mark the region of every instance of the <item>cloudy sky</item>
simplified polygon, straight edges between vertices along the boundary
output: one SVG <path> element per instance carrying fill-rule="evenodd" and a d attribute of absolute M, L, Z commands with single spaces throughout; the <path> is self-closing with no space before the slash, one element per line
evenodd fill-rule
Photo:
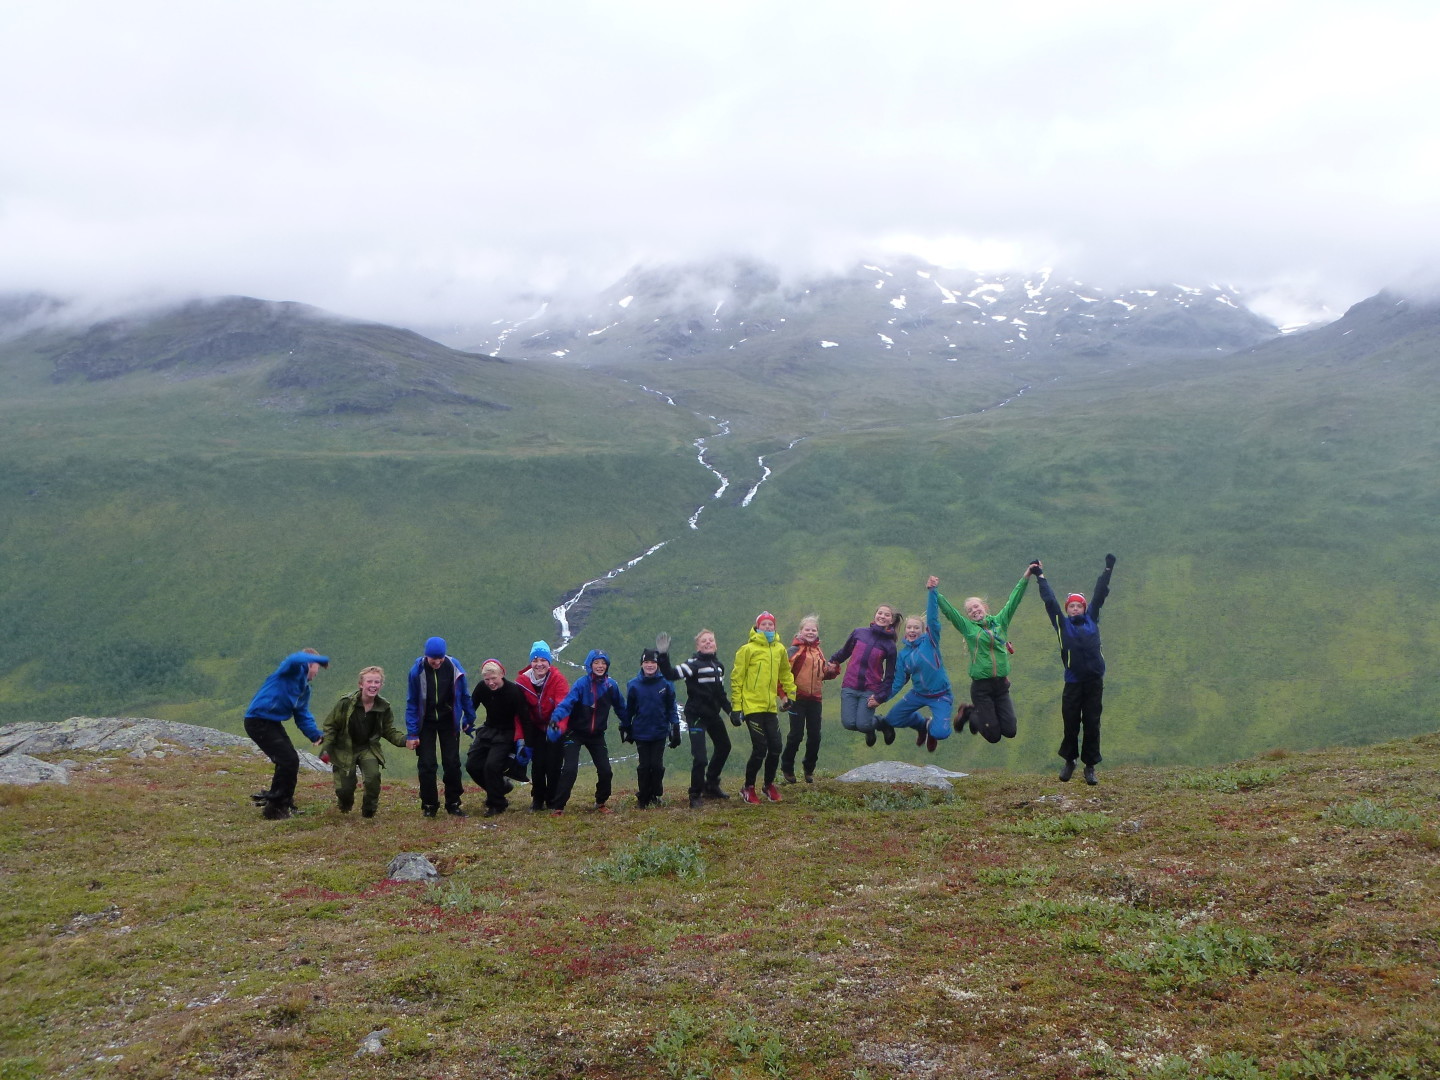
<path fill-rule="evenodd" d="M 1158 3 L 949 2 L 541 0 L 529 5 L 468 0 L 126 0 L 0 4 L 0 288 L 115 297 L 224 292 L 304 301 L 350 314 L 417 325 L 476 319 L 524 287 L 557 290 L 603 286 L 633 263 L 751 253 L 802 270 L 900 250 L 979 270 L 1052 266 L 1100 284 L 1220 281 L 1263 292 L 1278 310 L 1292 299 L 1340 309 L 1383 286 L 1440 279 L 1440 84 L 1433 52 L 1440 35 L 1440 4 L 1396 0 Z"/>

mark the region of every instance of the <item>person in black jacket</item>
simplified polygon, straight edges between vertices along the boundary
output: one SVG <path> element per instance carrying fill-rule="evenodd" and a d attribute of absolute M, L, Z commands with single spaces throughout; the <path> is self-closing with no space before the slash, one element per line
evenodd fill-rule
<path fill-rule="evenodd" d="M 477 732 L 471 724 L 467 731 L 474 737 L 466 760 L 466 770 L 473 780 L 486 791 L 485 817 L 497 816 L 508 808 L 507 792 L 513 787 L 505 775 L 512 757 L 522 766 L 530 760 L 531 753 L 526 746 L 523 725 L 529 714 L 529 706 L 524 693 L 516 684 L 505 678 L 505 669 L 498 660 L 489 659 L 481 666 L 481 677 L 472 694 L 472 703 L 477 710 L 483 705 L 486 713 L 485 722 Z"/>
<path fill-rule="evenodd" d="M 639 760 L 637 801 L 640 809 L 662 805 L 665 748 L 667 740 L 671 749 L 680 745 L 680 730 L 674 688 L 659 672 L 659 652 L 653 649 L 645 649 L 642 655 L 641 672 L 627 684 L 627 718 L 620 726 L 621 739 L 636 744 Z"/>
<path fill-rule="evenodd" d="M 677 667 L 671 665 L 668 652 L 670 641 L 668 633 L 657 635 L 656 643 L 659 654 L 659 671 L 668 681 L 685 680 L 687 691 L 684 713 L 692 754 L 692 766 L 689 800 L 690 808 L 699 808 L 705 798 L 726 800 L 731 797 L 720 787 L 720 778 L 731 750 L 731 741 L 723 719 L 733 711 L 726 687 L 725 667 L 716 654 L 718 646 L 714 632 L 703 628 L 695 637 L 695 653 Z M 707 759 L 706 735 L 713 743 L 714 754 Z"/>
<path fill-rule="evenodd" d="M 1100 749 L 1100 728 L 1105 667 L 1098 625 L 1102 607 L 1108 595 L 1111 576 L 1116 560 L 1114 554 L 1106 554 L 1104 568 L 1097 579 L 1092 600 L 1087 601 L 1083 594 L 1071 593 L 1066 597 L 1063 608 L 1042 571 L 1037 577 L 1042 600 L 1058 638 L 1065 680 L 1062 696 L 1063 734 L 1059 754 L 1065 762 L 1059 775 L 1061 782 L 1068 782 L 1073 776 L 1077 755 L 1084 765 L 1084 777 L 1087 784 L 1098 784 L 1094 768 L 1102 761 Z"/>

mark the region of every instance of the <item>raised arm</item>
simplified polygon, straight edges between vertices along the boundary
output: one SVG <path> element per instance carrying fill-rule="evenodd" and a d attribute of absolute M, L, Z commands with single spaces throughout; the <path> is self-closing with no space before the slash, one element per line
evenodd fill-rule
<path fill-rule="evenodd" d="M 1105 559 L 1105 567 L 1097 579 L 1094 594 L 1090 604 L 1089 611 L 1090 615 L 1098 622 L 1101 607 L 1108 596 L 1111 576 L 1116 560 L 1114 554 L 1106 554 Z"/>

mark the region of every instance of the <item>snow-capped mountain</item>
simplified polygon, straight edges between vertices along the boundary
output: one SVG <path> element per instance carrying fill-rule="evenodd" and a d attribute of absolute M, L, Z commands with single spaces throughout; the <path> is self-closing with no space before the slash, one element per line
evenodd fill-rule
<path fill-rule="evenodd" d="M 1242 297 L 1226 286 L 1170 283 L 1112 292 L 1043 270 L 1030 274 L 985 275 L 934 266 L 912 258 L 860 264 L 846 273 L 786 281 L 772 266 L 741 260 L 680 267 L 638 268 L 586 305 L 561 308 L 543 305 L 529 318 L 492 327 L 490 335 L 467 346 L 474 351 L 513 358 L 553 357 L 600 363 L 624 360 L 676 361 L 719 352 L 785 354 L 794 359 L 829 354 L 880 360 L 903 358 L 958 362 L 973 358 L 1010 359 L 1067 354 L 1100 356 L 1130 349 L 1229 352 L 1275 337 L 1278 328 L 1246 308 Z"/>

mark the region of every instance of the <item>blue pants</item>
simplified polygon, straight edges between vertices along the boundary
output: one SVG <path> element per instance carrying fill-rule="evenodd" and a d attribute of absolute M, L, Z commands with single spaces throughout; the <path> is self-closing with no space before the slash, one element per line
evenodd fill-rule
<path fill-rule="evenodd" d="M 925 730 L 930 737 L 940 740 L 948 738 L 952 732 L 953 694 L 949 692 L 933 697 L 923 696 L 912 690 L 905 695 L 898 704 L 893 707 L 885 719 L 892 727 L 899 728 L 904 727 Z M 920 709 L 928 707 L 932 713 L 928 725 L 920 714 Z"/>
<path fill-rule="evenodd" d="M 872 692 L 848 688 L 842 688 L 841 699 L 841 726 L 846 730 L 868 733 L 873 732 L 876 727 L 875 710 L 866 704 Z"/>

